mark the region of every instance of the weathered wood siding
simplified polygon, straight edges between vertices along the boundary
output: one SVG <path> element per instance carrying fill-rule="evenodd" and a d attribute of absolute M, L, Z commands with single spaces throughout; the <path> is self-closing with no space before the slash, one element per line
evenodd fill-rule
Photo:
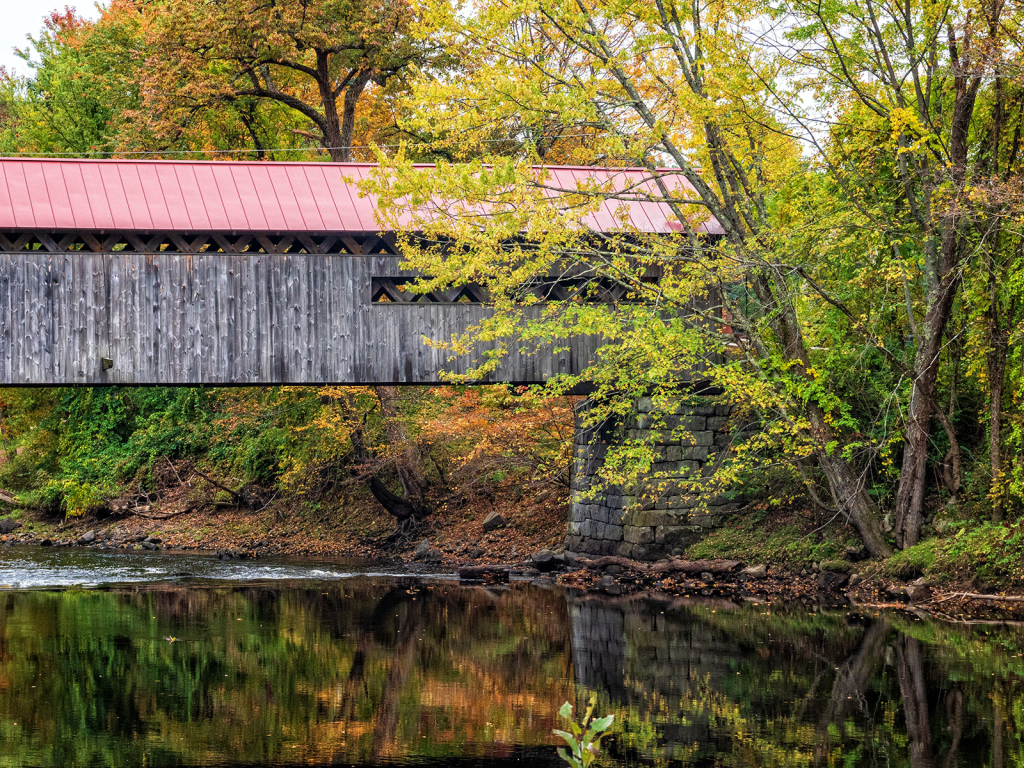
<path fill-rule="evenodd" d="M 452 361 L 445 352 L 424 344 L 423 337 L 446 340 L 479 320 L 487 309 L 472 304 L 371 304 L 371 277 L 401 274 L 398 257 L 306 254 L 54 253 L 23 251 L 0 254 L 0 385 L 139 384 L 396 384 L 440 382 L 442 370 L 462 372 L 472 365 L 476 355 Z M 573 339 L 566 352 L 511 356 L 489 381 L 538 382 L 560 372 L 579 372 L 593 357 L 597 342 L 594 338 Z M 104 371 L 101 358 L 113 360 L 113 366 Z"/>

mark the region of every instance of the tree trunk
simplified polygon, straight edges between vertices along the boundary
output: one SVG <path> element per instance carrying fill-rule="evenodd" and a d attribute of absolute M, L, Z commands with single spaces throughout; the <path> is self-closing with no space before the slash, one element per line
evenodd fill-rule
<path fill-rule="evenodd" d="M 407 499 L 392 493 L 376 475 L 372 475 L 367 482 L 369 489 L 374 497 L 385 509 L 391 515 L 400 523 L 404 522 L 416 516 L 420 516 L 423 509 Z"/>
<path fill-rule="evenodd" d="M 371 78 L 373 70 L 367 65 L 349 72 L 344 87 L 343 108 L 341 116 L 338 110 L 338 100 L 340 93 L 340 86 L 336 88 L 330 73 L 329 60 L 330 54 L 317 50 L 317 82 L 324 115 L 324 124 L 321 142 L 334 162 L 351 162 L 356 107 L 359 99 Z"/>
<path fill-rule="evenodd" d="M 1003 473 L 1001 449 L 1001 426 L 1002 408 L 1007 362 L 1009 334 L 1016 315 L 1016 301 L 1011 301 L 1005 316 L 1000 310 L 999 291 L 1006 284 L 1006 266 L 999 263 L 997 253 L 999 241 L 998 231 L 988 257 L 989 278 L 988 351 L 986 358 L 989 387 L 989 428 L 988 432 L 990 459 L 990 496 L 992 500 L 991 520 L 997 523 L 1002 521 L 1004 513 L 1003 498 Z"/>
<path fill-rule="evenodd" d="M 397 388 L 392 386 L 377 386 L 376 391 L 384 420 L 389 442 L 395 451 L 397 471 L 405 493 L 415 501 L 421 508 L 425 508 L 425 494 L 427 483 L 420 466 L 421 458 L 418 445 L 410 439 L 399 416 L 396 405 L 398 398 Z"/>
<path fill-rule="evenodd" d="M 931 418 L 943 339 L 956 294 L 961 282 L 961 265 L 964 254 L 967 219 L 961 213 L 961 202 L 967 177 L 968 141 L 980 77 L 968 77 L 966 67 L 961 70 L 957 42 L 950 31 L 949 45 L 957 70 L 953 79 L 955 94 L 949 131 L 949 157 L 948 170 L 953 191 L 937 221 L 938 248 L 935 258 L 926 260 L 928 285 L 926 314 L 912 371 L 913 380 L 908 415 L 901 475 L 895 505 L 897 542 L 901 548 L 918 543 L 922 526 L 928 452 L 931 433 Z"/>
<path fill-rule="evenodd" d="M 863 478 L 854 473 L 848 462 L 823 449 L 816 450 L 819 464 L 827 480 L 839 507 L 856 529 L 869 553 L 875 557 L 889 557 L 892 553 L 892 548 L 887 540 L 881 524 L 879 509 L 867 492 Z"/>
<path fill-rule="evenodd" d="M 842 457 L 838 439 L 823 410 L 816 402 L 812 401 L 806 405 L 806 414 L 814 440 L 816 457 L 840 511 L 853 523 L 870 554 L 875 557 L 887 557 L 893 553 L 882 528 L 879 510 L 865 489 L 864 479 L 858 476 L 848 461 Z M 765 306 L 778 308 L 772 327 L 783 346 L 786 359 L 799 365 L 805 379 L 811 381 L 807 371 L 810 367 L 806 344 L 803 338 L 795 307 L 786 287 L 785 279 L 780 276 L 774 282 L 762 274 L 754 283 L 755 290 Z"/>
<path fill-rule="evenodd" d="M 342 150 L 340 154 L 343 158 L 342 162 L 351 162 L 352 148 L 354 137 L 354 127 L 357 103 L 371 77 L 371 70 L 367 69 L 354 76 L 346 88 L 343 103 L 343 110 L 340 129 L 339 144 Z"/>
<path fill-rule="evenodd" d="M 923 514 L 928 452 L 930 442 L 935 388 L 938 377 L 941 347 L 955 291 L 947 288 L 940 299 L 933 302 L 923 324 L 923 338 L 916 354 L 913 369 L 914 380 L 912 385 L 903 452 L 903 460 L 895 506 L 896 516 L 895 525 L 897 543 L 902 549 L 918 543 L 924 518 Z"/>
<path fill-rule="evenodd" d="M 995 523 L 1001 522 L 1004 514 L 1002 492 L 1003 476 L 1001 450 L 1001 412 L 1004 384 L 1006 350 L 1004 346 L 1001 350 L 990 350 L 989 375 L 990 388 L 989 419 L 990 482 L 990 493 L 992 501 L 991 520 Z"/>
<path fill-rule="evenodd" d="M 398 473 L 406 496 L 401 496 L 391 491 L 378 476 L 377 472 L 372 473 L 367 480 L 367 487 L 381 506 L 401 524 L 414 517 L 425 517 L 428 511 L 424 499 L 424 483 L 414 485 L 414 494 L 409 494 L 409 485 L 422 476 L 416 471 L 402 473 L 402 461 L 398 461 Z M 400 438 L 405 432 L 396 418 L 393 406 L 385 406 L 393 397 L 387 398 L 378 393 L 386 422 L 389 440 L 398 439 L 394 436 L 397 430 Z M 365 444 L 361 428 L 355 428 L 351 437 L 354 452 L 358 460 L 368 462 L 372 460 Z M 395 389 L 382 387 L 381 390 L 391 390 Z"/>

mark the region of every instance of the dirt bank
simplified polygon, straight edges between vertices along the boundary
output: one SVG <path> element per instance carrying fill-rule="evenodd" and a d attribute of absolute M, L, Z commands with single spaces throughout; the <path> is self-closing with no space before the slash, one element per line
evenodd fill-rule
<path fill-rule="evenodd" d="M 565 528 L 565 503 L 555 495 L 518 501 L 512 492 L 467 505 L 444 504 L 429 517 L 399 536 L 394 522 L 372 499 L 356 497 L 334 507 L 306 505 L 297 500 L 276 500 L 256 510 L 235 506 L 204 505 L 197 510 L 179 509 L 166 501 L 159 509 L 143 504 L 123 513 L 98 518 L 92 514 L 61 521 L 27 509 L 11 513 L 19 527 L 0 536 L 0 542 L 77 544 L 89 533 L 90 545 L 120 549 L 152 548 L 216 552 L 231 550 L 244 557 L 287 555 L 347 557 L 377 561 L 416 559 L 416 547 L 425 539 L 430 542 L 431 557 L 436 563 L 454 565 L 467 562 L 519 563 L 538 549 L 558 547 Z M 505 524 L 489 532 L 483 530 L 483 522 L 493 512 L 501 516 Z"/>

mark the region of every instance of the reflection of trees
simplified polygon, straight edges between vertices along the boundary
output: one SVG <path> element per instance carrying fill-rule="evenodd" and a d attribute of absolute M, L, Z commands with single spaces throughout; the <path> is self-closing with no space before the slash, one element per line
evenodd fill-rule
<path fill-rule="evenodd" d="M 886 637 L 890 630 L 889 624 L 880 618 L 869 624 L 855 653 L 840 665 L 836 673 L 830 695 L 819 718 L 814 753 L 815 765 L 821 765 L 828 755 L 831 739 L 830 730 L 842 725 L 853 709 L 866 715 L 868 706 L 866 695 L 884 660 L 882 653 Z"/>
<path fill-rule="evenodd" d="M 928 700 L 923 661 L 919 641 L 901 634 L 896 642 L 897 671 L 909 742 L 909 754 L 911 766 L 915 768 L 932 768 L 934 764 L 928 707 Z"/>
<path fill-rule="evenodd" d="M 270 763 L 376 763 L 466 755 L 502 758 L 517 744 L 546 744 L 559 704 L 594 684 L 602 696 L 599 711 L 618 714 L 612 753 L 631 764 L 740 767 L 797 765 L 892 766 L 1024 766 L 1024 748 L 1015 736 L 1024 728 L 1024 638 L 1011 631 L 981 632 L 922 621 L 698 602 L 579 598 L 518 586 L 505 590 L 422 583 L 362 580 L 324 587 L 0 594 L 0 759 L 16 765 Z M 582 690 L 568 687 L 575 673 Z"/>
<path fill-rule="evenodd" d="M 390 615 L 393 610 L 396 616 L 389 668 L 382 698 L 374 722 L 371 754 L 375 758 L 394 755 L 398 747 L 398 733 L 402 698 L 405 694 L 414 669 L 423 639 L 425 600 L 414 600 L 410 597 L 419 591 L 399 588 L 391 590 L 380 602 L 375 613 L 383 620 L 385 611 Z M 374 626 L 376 631 L 379 624 L 393 624 L 389 621 L 375 621 Z"/>
<path fill-rule="evenodd" d="M 651 765 L 780 766 L 829 765 L 922 768 L 985 765 L 1024 765 L 1022 740 L 1006 738 L 1024 727 L 1024 638 L 1009 630 L 993 633 L 927 621 L 907 621 L 896 615 L 870 616 L 780 608 L 729 608 L 708 604 L 622 599 L 603 603 L 583 597 L 573 615 L 587 618 L 578 627 L 621 627 L 618 639 L 600 636 L 573 639 L 575 657 L 585 649 L 589 680 L 598 683 L 601 712 L 617 713 L 618 732 L 611 748 L 618 757 Z M 607 648 L 607 662 L 620 672 L 610 689 L 595 668 L 600 649 Z M 610 614 L 606 621 L 595 618 L 602 610 Z M 582 689 L 578 701 L 590 694 Z"/>
<path fill-rule="evenodd" d="M 557 707 L 571 695 L 564 682 L 571 676 L 566 632 L 563 601 L 558 594 L 516 588 L 497 593 L 446 585 L 361 581 L 329 587 L 165 590 L 144 592 L 9 593 L 0 597 L 0 725 L 18 723 L 18 736 L 4 743 L 17 753 L 3 756 L 13 764 L 74 765 L 210 764 L 224 762 L 361 762 L 381 753 L 391 755 L 495 752 L 503 741 L 546 745 Z M 537 727 L 523 732 L 521 723 L 533 720 Z M 524 643 L 536 652 L 524 655 Z"/>

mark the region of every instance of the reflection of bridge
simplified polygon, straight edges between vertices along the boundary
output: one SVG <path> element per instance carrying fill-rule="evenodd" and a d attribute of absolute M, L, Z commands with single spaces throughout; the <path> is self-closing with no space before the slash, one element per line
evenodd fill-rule
<path fill-rule="evenodd" d="M 441 370 L 464 371 L 476 356 L 452 360 L 422 338 L 446 339 L 469 328 L 487 313 L 475 286 L 410 302 L 393 232 L 378 232 L 373 198 L 360 198 L 353 180 L 365 177 L 370 166 L 300 163 L 44 160 L 0 159 L 0 385 L 57 384 L 108 384 L 435 383 Z M 598 340 L 579 337 L 563 352 L 510 356 L 490 381 L 536 382 L 561 372 L 579 372 L 592 357 Z M 645 172 L 552 168 L 553 186 L 573 191 L 581 179 L 636 184 Z M 630 226 L 649 233 L 678 230 L 665 204 L 629 202 Z M 597 231 L 620 229 L 614 204 L 607 204 L 585 222 Z"/>

